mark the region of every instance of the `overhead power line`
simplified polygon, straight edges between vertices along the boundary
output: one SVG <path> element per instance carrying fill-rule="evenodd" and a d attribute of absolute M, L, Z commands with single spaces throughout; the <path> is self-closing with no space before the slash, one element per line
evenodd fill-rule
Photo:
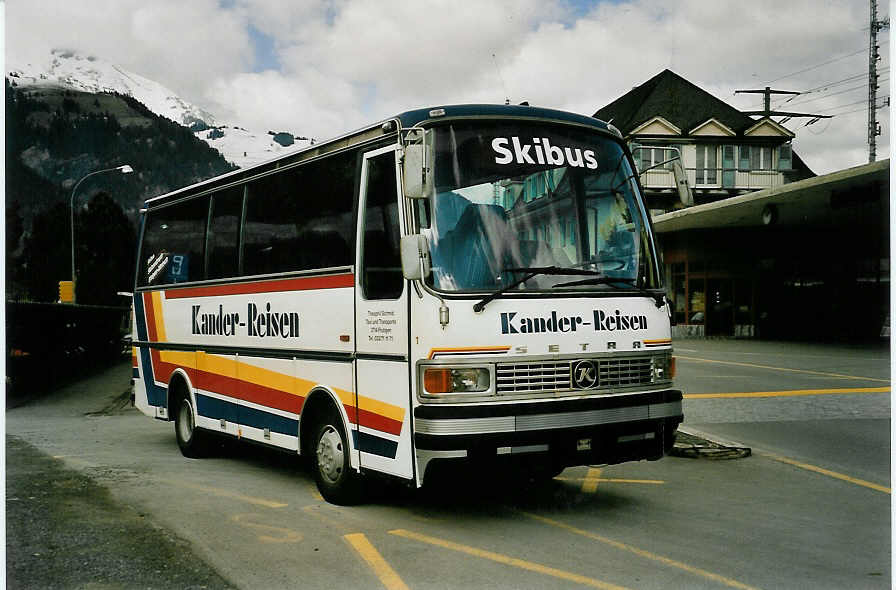
<path fill-rule="evenodd" d="M 861 79 L 867 79 L 867 73 L 861 73 L 838 80 L 826 83 L 801 92 L 800 95 L 804 96 L 808 94 L 821 93 L 841 85 Z M 775 108 L 779 108 L 786 103 L 791 103 L 797 97 L 792 95 L 789 99 L 776 101 Z M 889 72 L 889 66 L 878 70 L 883 73 Z M 793 104 L 799 104 L 803 102 L 802 99 Z M 867 88 L 867 83 L 861 87 Z M 758 108 L 758 104 L 752 108 Z"/>
<path fill-rule="evenodd" d="M 787 74 L 763 83 L 765 85 L 778 81 L 803 73 L 816 69 L 859 54 L 868 50 L 865 47 L 857 51 L 837 57 L 801 70 Z"/>
<path fill-rule="evenodd" d="M 860 104 L 867 104 L 867 99 L 858 101 L 837 106 L 830 109 L 829 112 L 838 110 L 839 109 L 857 105 Z M 886 95 L 877 97 L 877 100 L 889 99 L 889 95 Z M 843 113 L 835 113 L 838 114 L 845 114 Z"/>
<path fill-rule="evenodd" d="M 780 106 L 785 103 L 789 106 L 795 106 L 809 103 L 852 92 L 859 90 L 867 90 L 867 84 L 863 84 L 861 85 L 852 87 L 847 89 L 817 97 L 806 100 L 799 100 L 791 102 L 789 100 L 776 106 Z M 883 82 L 888 81 L 888 78 L 883 78 L 878 81 Z"/>
<path fill-rule="evenodd" d="M 857 109 L 850 111 L 836 114 L 835 116 L 842 116 L 855 113 L 862 112 L 867 112 L 867 107 L 862 107 L 864 108 Z M 889 100 L 887 100 L 884 104 L 878 105 L 875 110 L 880 110 L 884 108 L 890 108 Z"/>

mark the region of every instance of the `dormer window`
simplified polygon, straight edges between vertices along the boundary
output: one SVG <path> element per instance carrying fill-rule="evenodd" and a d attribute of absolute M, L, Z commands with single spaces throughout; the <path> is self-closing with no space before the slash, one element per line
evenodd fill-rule
<path fill-rule="evenodd" d="M 773 148 L 769 146 L 750 146 L 750 167 L 752 171 L 767 170 L 774 170 L 773 162 L 772 160 Z"/>

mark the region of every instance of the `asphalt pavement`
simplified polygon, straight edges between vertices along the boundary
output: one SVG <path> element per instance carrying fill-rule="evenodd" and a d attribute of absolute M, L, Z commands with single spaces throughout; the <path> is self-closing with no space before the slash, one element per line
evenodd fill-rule
<path fill-rule="evenodd" d="M 573 467 L 545 486 L 530 488 L 462 482 L 436 496 L 410 492 L 374 495 L 369 505 L 347 510 L 321 502 L 309 475 L 284 455 L 258 452 L 245 445 L 203 462 L 180 458 L 170 425 L 139 416 L 126 402 L 130 367 L 125 363 L 7 413 L 7 581 L 10 588 L 175 588 L 282 587 L 395 587 L 380 577 L 384 561 L 412 588 L 484 587 L 579 587 L 605 580 L 635 588 L 692 587 L 890 588 L 889 473 L 889 349 L 876 345 L 863 347 L 741 341 L 682 341 L 674 343 L 679 360 L 677 385 L 685 391 L 685 428 L 752 447 L 751 458 L 717 462 L 675 458 L 603 468 Z"/>

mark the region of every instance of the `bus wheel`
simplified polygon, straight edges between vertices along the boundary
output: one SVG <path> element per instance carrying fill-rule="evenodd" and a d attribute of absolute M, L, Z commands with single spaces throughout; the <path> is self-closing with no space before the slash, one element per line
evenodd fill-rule
<path fill-rule="evenodd" d="M 351 468 L 347 440 L 339 417 L 333 412 L 328 412 L 321 419 L 315 432 L 314 440 L 313 469 L 317 487 L 324 499 L 331 503 L 343 505 L 357 503 L 360 495 L 359 475 Z"/>
<path fill-rule="evenodd" d="M 207 452 L 208 447 L 207 442 L 207 435 L 200 429 L 195 426 L 195 416 L 192 404 L 189 397 L 184 397 L 179 404 L 175 418 L 175 429 L 177 441 L 181 451 L 185 457 L 196 458 L 203 457 Z"/>

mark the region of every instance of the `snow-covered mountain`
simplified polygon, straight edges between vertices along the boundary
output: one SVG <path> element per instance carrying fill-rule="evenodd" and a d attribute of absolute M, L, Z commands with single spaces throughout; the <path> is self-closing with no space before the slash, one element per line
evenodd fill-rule
<path fill-rule="evenodd" d="M 153 112 L 190 128 L 196 136 L 215 148 L 229 161 L 243 168 L 307 146 L 309 141 L 290 133 L 255 132 L 220 122 L 210 113 L 180 98 L 175 92 L 156 82 L 97 57 L 87 56 L 71 50 L 53 49 L 44 61 L 30 62 L 18 59 L 11 53 L 6 56 L 7 78 L 18 87 L 41 86 L 68 89 L 91 93 L 112 92 L 131 96 L 142 103 Z"/>

